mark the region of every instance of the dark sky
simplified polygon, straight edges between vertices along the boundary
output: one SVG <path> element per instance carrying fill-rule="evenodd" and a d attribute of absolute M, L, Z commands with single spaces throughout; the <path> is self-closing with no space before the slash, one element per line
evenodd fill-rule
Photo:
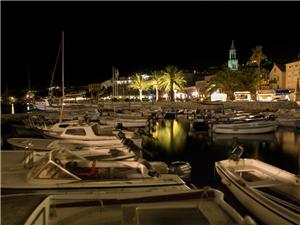
<path fill-rule="evenodd" d="M 235 40 L 238 59 L 243 63 L 248 59 L 251 53 L 251 49 L 257 45 L 262 45 L 266 56 L 275 61 L 294 59 L 300 51 L 300 2 L 247 2 L 100 2 L 5 2 L 1 1 L 1 87 L 4 92 L 7 77 L 8 88 L 26 88 L 29 73 L 32 88 L 39 88 L 49 86 L 61 37 L 61 30 L 65 31 L 65 73 L 67 85 L 84 85 L 105 80 L 111 77 L 111 66 L 119 67 L 120 75 L 128 75 L 138 72 L 148 72 L 155 69 L 161 69 L 170 64 L 176 65 L 181 69 L 204 69 L 213 65 L 220 65 L 227 62 L 231 39 Z M 59 63 L 56 74 L 56 83 L 60 81 L 61 71 L 61 65 Z"/>

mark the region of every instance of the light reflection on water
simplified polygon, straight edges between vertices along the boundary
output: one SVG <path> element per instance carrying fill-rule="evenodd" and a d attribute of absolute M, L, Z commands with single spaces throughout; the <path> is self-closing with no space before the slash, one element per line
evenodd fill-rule
<path fill-rule="evenodd" d="M 153 138 L 158 139 L 161 146 L 167 151 L 180 151 L 184 150 L 184 147 L 186 142 L 187 136 L 185 131 L 186 129 L 186 124 L 180 122 L 176 120 L 163 120 L 159 123 L 158 121 L 156 124 L 156 129 L 157 130 L 152 133 Z"/>
<path fill-rule="evenodd" d="M 188 120 L 162 120 L 158 122 L 152 134 L 153 138 L 144 137 L 145 148 L 149 154 L 145 154 L 145 158 L 153 160 L 161 160 L 170 163 L 174 161 L 180 160 L 189 162 L 192 166 L 192 181 L 196 186 L 212 185 L 216 185 L 216 176 L 214 168 L 215 161 L 226 159 L 230 154 L 232 149 L 235 144 L 239 144 L 243 146 L 244 150 L 242 157 L 249 158 L 255 158 L 296 174 L 300 174 L 299 166 L 300 164 L 300 130 L 295 128 L 280 128 L 274 133 L 251 135 L 234 135 L 212 134 L 203 133 L 193 134 L 189 133 L 190 124 Z"/>

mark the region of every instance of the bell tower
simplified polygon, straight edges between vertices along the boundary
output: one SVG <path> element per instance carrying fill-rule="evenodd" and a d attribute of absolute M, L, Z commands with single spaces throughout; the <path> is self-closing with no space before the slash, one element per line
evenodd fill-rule
<path fill-rule="evenodd" d="M 236 57 L 236 50 L 234 45 L 234 41 L 232 40 L 231 46 L 229 52 L 228 68 L 231 70 L 238 70 L 238 61 Z"/>

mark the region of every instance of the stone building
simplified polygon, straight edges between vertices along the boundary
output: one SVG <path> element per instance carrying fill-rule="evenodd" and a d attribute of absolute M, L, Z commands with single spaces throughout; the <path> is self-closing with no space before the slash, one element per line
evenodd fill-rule
<path fill-rule="evenodd" d="M 274 64 L 269 76 L 271 87 L 269 88 L 276 89 L 290 89 L 294 90 L 296 89 L 297 81 L 298 77 L 300 80 L 300 60 L 295 61 L 291 62 L 284 64 L 286 65 Z"/>
<path fill-rule="evenodd" d="M 286 81 L 285 88 L 288 89 L 296 89 L 297 81 L 298 78 L 300 78 L 300 60 L 296 60 L 298 61 L 291 62 L 286 64 L 286 76 L 285 83 Z"/>
<path fill-rule="evenodd" d="M 274 64 L 272 69 L 271 69 L 269 77 L 270 82 L 270 88 L 273 89 L 285 89 L 285 85 L 286 71 L 285 65 L 279 64 Z"/>

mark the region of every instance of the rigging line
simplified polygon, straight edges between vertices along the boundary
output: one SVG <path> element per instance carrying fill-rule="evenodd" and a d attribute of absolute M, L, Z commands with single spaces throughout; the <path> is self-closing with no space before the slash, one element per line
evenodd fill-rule
<path fill-rule="evenodd" d="M 52 73 L 51 81 L 50 86 L 50 91 L 53 84 L 54 78 L 54 77 L 58 61 L 61 50 L 62 45 L 62 41 L 61 40 L 59 47 L 58 54 L 57 55 L 55 64 L 54 69 Z M 52 96 L 52 91 L 51 94 Z"/>

